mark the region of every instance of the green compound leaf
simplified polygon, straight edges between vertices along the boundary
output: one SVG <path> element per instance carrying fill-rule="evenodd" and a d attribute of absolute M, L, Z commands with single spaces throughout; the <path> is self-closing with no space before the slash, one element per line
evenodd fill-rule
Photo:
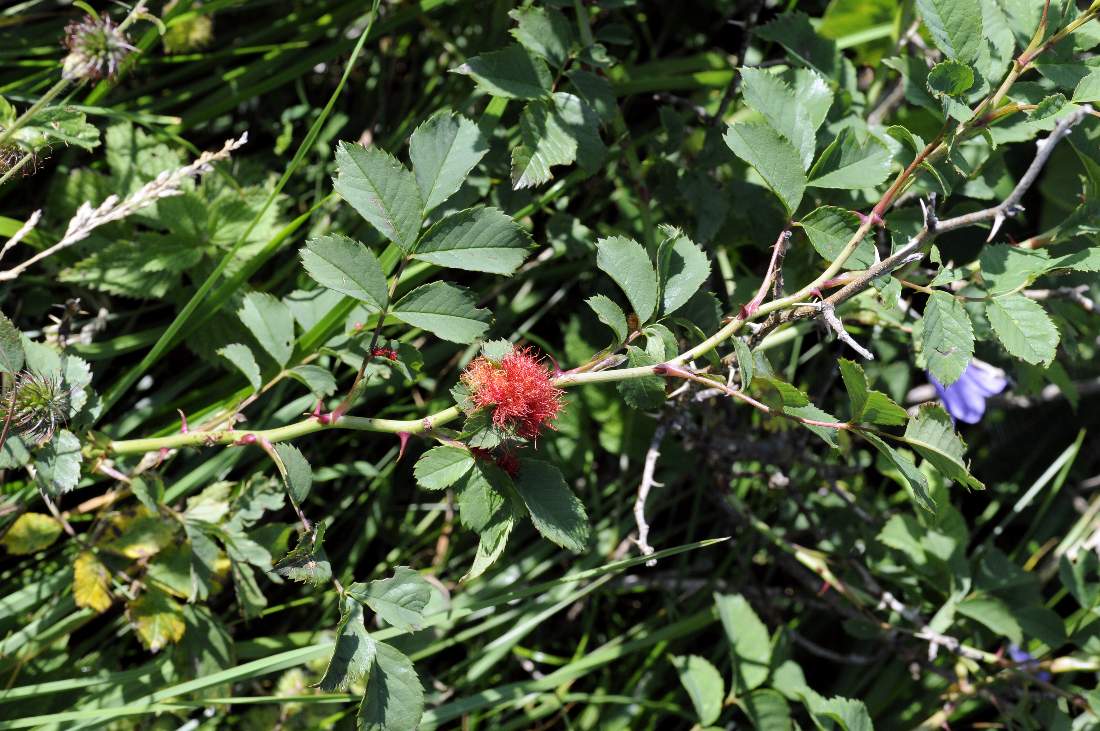
<path fill-rule="evenodd" d="M 963 459 L 967 446 L 954 430 L 951 418 L 939 405 L 923 405 L 915 417 L 909 420 L 903 439 L 934 466 L 944 476 L 962 485 L 976 489 L 984 489 L 984 484 L 971 475 Z"/>
<path fill-rule="evenodd" d="M 982 3 L 974 0 L 916 0 L 916 6 L 935 44 L 948 58 L 965 63 L 971 62 L 976 59 L 984 41 L 982 30 Z"/>
<path fill-rule="evenodd" d="M 464 344 L 471 343 L 483 335 L 488 328 L 489 312 L 476 306 L 476 299 L 468 290 L 443 282 L 437 281 L 417 288 L 407 294 L 393 307 L 392 314 L 405 323 L 431 332 L 441 339 Z"/>
<path fill-rule="evenodd" d="M 326 670 L 317 687 L 326 692 L 346 691 L 351 685 L 364 679 L 374 665 L 379 646 L 369 635 L 365 627 L 363 605 L 351 597 L 345 597 L 333 653 Z"/>
<path fill-rule="evenodd" d="M 358 731 L 416 731 L 424 709 L 424 691 L 411 659 L 387 643 L 377 642 L 374 662 L 371 667 L 366 691 L 357 716 Z"/>
<path fill-rule="evenodd" d="M 411 135 L 409 153 L 416 180 L 424 205 L 424 213 L 429 212 L 444 202 L 457 192 L 469 174 L 489 150 L 488 143 L 478 126 L 470 120 L 449 110 L 441 110 L 418 127 Z"/>
<path fill-rule="evenodd" d="M 872 188 L 885 181 L 890 172 L 892 159 L 889 149 L 874 137 L 869 136 L 861 143 L 857 138 L 857 134 L 850 128 L 846 128 L 821 154 L 809 173 L 809 186 L 822 188 L 853 189 Z"/>
<path fill-rule="evenodd" d="M 334 190 L 366 220 L 388 239 L 406 252 L 410 252 L 415 244 L 421 225 L 424 206 L 417 183 L 412 173 L 390 154 L 376 147 L 365 148 L 358 144 L 342 142 L 337 146 L 336 155 L 338 174 L 334 182 Z"/>
<path fill-rule="evenodd" d="M 487 53 L 468 59 L 466 63 L 454 68 L 453 72 L 471 76 L 481 89 L 494 96 L 522 99 L 540 99 L 550 97 L 553 85 L 553 77 L 545 62 L 518 44 L 511 44 L 503 49 Z"/>
<path fill-rule="evenodd" d="M 392 626 L 408 631 L 418 629 L 423 622 L 423 609 L 431 599 L 432 587 L 419 573 L 407 567 L 397 566 L 392 578 L 371 581 L 366 584 L 356 582 L 347 589 L 348 595 L 370 607 L 377 615 Z"/>
<path fill-rule="evenodd" d="M 807 177 L 803 170 L 800 153 L 793 145 L 769 125 L 757 123 L 737 123 L 729 125 L 724 137 L 727 146 L 740 158 L 753 167 L 780 199 L 789 215 L 793 215 L 801 202 L 807 183 Z"/>
<path fill-rule="evenodd" d="M 1059 340 L 1058 330 L 1042 306 L 1023 295 L 1015 294 L 993 299 L 986 306 L 986 316 L 998 339 L 1010 354 L 1033 365 L 1048 364 L 1054 360 Z"/>
<path fill-rule="evenodd" d="M 248 329 L 259 344 L 276 362 L 280 367 L 286 364 L 292 354 L 294 341 L 294 323 L 292 313 L 287 305 L 272 295 L 262 292 L 249 292 L 244 298 L 242 306 L 238 313 L 241 321 Z"/>
<path fill-rule="evenodd" d="M 424 453 L 418 460 L 414 467 L 414 478 L 420 487 L 430 490 L 441 490 L 453 485 L 470 470 L 474 463 L 474 458 L 470 450 L 449 446 L 437 446 Z"/>
<path fill-rule="evenodd" d="M 625 341 L 629 333 L 628 320 L 619 305 L 604 295 L 596 295 L 584 301 L 596 315 L 598 319 L 612 330 L 616 339 L 612 346 L 617 347 Z"/>
<path fill-rule="evenodd" d="M 531 241 L 529 234 L 509 216 L 498 209 L 484 207 L 461 211 L 441 220 L 428 230 L 418 245 L 414 257 L 440 266 L 467 270 L 512 275 L 530 253 Z"/>
<path fill-rule="evenodd" d="M 590 526 L 584 505 L 568 487 L 559 469 L 550 463 L 539 460 L 525 459 L 521 461 L 515 487 L 530 513 L 532 521 L 539 533 L 552 542 L 574 553 L 583 553 L 587 548 L 590 535 Z"/>
<path fill-rule="evenodd" d="M 388 301 L 388 289 L 386 277 L 375 254 L 363 244 L 341 235 L 326 235 L 321 237 L 309 240 L 301 252 L 301 257 L 306 270 L 315 281 L 325 287 L 363 302 L 372 311 L 379 311 L 385 307 Z"/>
<path fill-rule="evenodd" d="M 962 303 L 948 293 L 938 291 L 930 296 L 924 312 L 922 351 L 932 375 L 944 385 L 950 385 L 959 379 L 972 359 L 974 352 L 974 334 L 970 317 Z"/>
<path fill-rule="evenodd" d="M 645 323 L 655 314 L 658 298 L 658 288 L 657 275 L 647 252 L 641 245 L 632 239 L 619 236 L 600 239 L 597 243 L 597 267 L 611 277 L 627 296 L 636 315 L 641 323 Z"/>
<path fill-rule="evenodd" d="M 232 343 L 216 351 L 240 371 L 244 375 L 254 391 L 258 391 L 262 385 L 261 371 L 251 350 L 243 344 Z"/>
<path fill-rule="evenodd" d="M 725 688 L 723 678 L 716 668 L 706 659 L 696 655 L 688 656 L 671 656 L 670 660 L 677 672 L 680 681 L 690 698 L 700 724 L 706 726 L 713 724 L 720 715 L 725 694 Z"/>
<path fill-rule="evenodd" d="M 860 225 L 859 217 L 853 211 L 833 206 L 822 206 L 802 218 L 799 224 L 806 234 L 811 244 L 823 258 L 830 262 L 834 261 L 857 232 Z M 870 236 L 865 236 L 844 264 L 844 269 L 865 269 L 875 262 L 874 242 Z"/>

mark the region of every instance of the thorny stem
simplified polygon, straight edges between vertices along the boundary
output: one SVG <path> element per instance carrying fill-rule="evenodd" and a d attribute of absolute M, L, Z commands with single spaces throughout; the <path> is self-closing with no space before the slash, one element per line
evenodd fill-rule
<path fill-rule="evenodd" d="M 874 225 L 880 221 L 921 165 L 946 153 L 944 128 L 899 174 L 835 259 L 819 276 L 796 292 L 760 305 L 753 313 L 741 312 L 713 335 L 663 364 L 611 370 L 563 373 L 552 380 L 560 388 L 621 381 L 657 375 L 667 375 L 673 369 L 717 389 L 771 414 L 770 408 L 741 392 L 679 368 L 715 349 L 735 335 L 745 323 L 797 305 L 835 277 Z M 292 439 L 312 433 L 335 428 L 375 432 L 421 434 L 458 418 L 463 414 L 457 405 L 417 420 L 397 420 L 344 416 L 333 423 L 324 423 L 314 418 L 267 430 L 249 431 L 231 429 L 217 432 L 183 434 L 154 438 L 112 441 L 107 452 L 115 455 L 143 453 L 157 450 L 233 444 L 248 434 L 274 442 Z M 937 223 L 932 216 L 921 231 L 902 249 L 861 274 L 826 301 L 835 307 L 866 288 L 874 278 L 899 266 L 901 261 L 916 252 L 926 240 L 938 233 L 1009 215 L 1036 178 L 1053 151 L 1054 144 L 1089 112 L 1082 110 L 1063 120 L 1039 149 L 1035 159 L 1008 199 L 993 208 Z M 1024 53 L 1024 64 L 1018 58 L 999 88 L 979 105 L 969 122 L 960 124 L 956 137 L 978 123 L 985 110 L 996 106 L 1019 77 L 1038 56 L 1100 13 L 1100 3 L 1095 3 L 1081 17 L 1040 45 L 1034 38 Z M 772 325 L 817 314 L 821 308 L 802 308 L 791 311 Z M 806 425 L 837 429 L 855 429 L 847 423 L 819 422 L 792 417 Z M 1035 36 L 1040 39 L 1044 31 L 1040 27 Z M 768 278 L 776 276 L 769 266 Z"/>

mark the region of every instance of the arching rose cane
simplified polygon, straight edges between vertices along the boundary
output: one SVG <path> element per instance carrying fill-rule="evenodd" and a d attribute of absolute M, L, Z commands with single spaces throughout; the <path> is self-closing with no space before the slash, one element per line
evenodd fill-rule
<path fill-rule="evenodd" d="M 562 409 L 564 392 L 553 383 L 551 372 L 529 347 L 512 350 L 497 362 L 483 355 L 473 360 L 462 375 L 461 380 L 469 390 L 472 403 L 476 408 L 493 408 L 492 421 L 495 426 L 525 439 L 535 440 L 544 428 L 553 428 L 552 422 Z"/>

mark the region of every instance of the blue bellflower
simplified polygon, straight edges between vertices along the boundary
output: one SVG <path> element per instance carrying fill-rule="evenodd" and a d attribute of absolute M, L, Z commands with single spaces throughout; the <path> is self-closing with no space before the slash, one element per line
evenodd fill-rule
<path fill-rule="evenodd" d="M 929 378 L 950 415 L 955 419 L 970 424 L 978 423 L 986 411 L 986 399 L 1002 392 L 1007 387 L 1007 380 L 1003 371 L 975 358 L 967 367 L 959 379 L 950 385 L 945 387 L 929 373 Z"/>

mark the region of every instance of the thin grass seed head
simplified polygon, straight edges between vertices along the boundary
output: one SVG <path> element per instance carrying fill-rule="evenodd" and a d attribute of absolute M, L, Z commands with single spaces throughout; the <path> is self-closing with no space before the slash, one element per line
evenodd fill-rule
<path fill-rule="evenodd" d="M 461 377 L 462 382 L 470 389 L 472 403 L 478 408 L 491 408 L 493 424 L 526 439 L 535 440 L 544 428 L 553 428 L 552 422 L 562 409 L 564 392 L 553 384 L 551 372 L 533 353 L 530 348 L 514 349 L 497 362 L 481 355 L 471 362 Z"/>
<path fill-rule="evenodd" d="M 117 73 L 124 59 L 136 49 L 129 41 L 128 37 L 105 15 L 100 18 L 86 16 L 79 21 L 74 21 L 67 26 L 63 45 L 69 52 L 63 61 L 63 74 L 65 78 L 76 80 L 98 80 L 104 78 L 113 78 Z"/>
<path fill-rule="evenodd" d="M 69 414 L 71 391 L 59 380 L 30 371 L 22 371 L 3 392 L 0 401 L 0 422 L 10 420 L 10 427 L 13 432 L 26 439 L 40 445 L 48 442 L 59 428 L 65 425 Z"/>

